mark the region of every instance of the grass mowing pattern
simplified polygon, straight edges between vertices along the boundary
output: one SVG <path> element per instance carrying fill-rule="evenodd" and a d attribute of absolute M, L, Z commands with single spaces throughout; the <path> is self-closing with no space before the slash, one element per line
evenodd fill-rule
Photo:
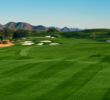
<path fill-rule="evenodd" d="M 0 100 L 54 100 L 110 100 L 110 95 L 109 97 L 110 89 L 110 83 L 109 85 L 110 79 L 109 80 L 110 75 L 110 71 L 109 73 L 110 67 L 109 63 L 110 55 L 110 46 L 108 43 L 102 42 L 98 42 L 93 40 L 85 39 L 72 39 L 62 38 L 58 38 L 54 40 L 64 44 L 61 45 L 53 46 L 48 45 L 40 46 L 35 45 L 31 46 L 23 46 L 17 45 L 9 47 L 0 48 L 0 55 L 1 53 L 0 60 Z M 40 37 L 39 40 L 40 42 Z"/>
<path fill-rule="evenodd" d="M 110 88 L 109 88 L 104 96 L 102 100 L 110 100 Z"/>
<path fill-rule="evenodd" d="M 92 65 L 88 67 L 88 66 L 79 72 L 78 72 L 65 81 L 60 84 L 53 90 L 43 96 L 42 96 L 39 98 L 36 99 L 41 100 L 48 100 L 48 99 L 51 100 L 51 99 L 53 100 L 57 100 L 55 99 L 60 100 L 67 99 L 69 97 L 82 87 L 90 80 L 102 69 L 104 68 L 104 66 L 100 66 L 100 64 L 95 64 L 97 65 Z M 47 96 L 49 93 L 49 97 L 47 98 Z"/>

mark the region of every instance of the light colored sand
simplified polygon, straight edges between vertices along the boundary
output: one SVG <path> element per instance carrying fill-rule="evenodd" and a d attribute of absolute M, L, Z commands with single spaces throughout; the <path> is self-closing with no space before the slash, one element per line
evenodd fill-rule
<path fill-rule="evenodd" d="M 33 41 L 24 41 L 26 42 L 21 42 L 23 46 L 24 45 L 30 45 L 34 44 Z"/>
<path fill-rule="evenodd" d="M 31 45 L 35 43 L 33 43 L 24 43 L 21 45 Z"/>
<path fill-rule="evenodd" d="M 44 45 L 44 43 L 39 43 L 36 45 Z"/>
<path fill-rule="evenodd" d="M 25 43 L 29 43 L 34 41 L 25 41 Z"/>
<path fill-rule="evenodd" d="M 44 41 L 39 41 L 42 42 L 53 42 L 49 40 L 42 40 Z"/>
<path fill-rule="evenodd" d="M 49 45 L 59 45 L 59 43 L 52 43 Z"/>
<path fill-rule="evenodd" d="M 110 40 L 106 40 L 106 42 L 110 42 Z"/>
<path fill-rule="evenodd" d="M 50 36 L 44 36 L 50 38 L 52 37 Z"/>
<path fill-rule="evenodd" d="M 55 37 L 50 37 L 53 38 L 57 38 Z"/>
<path fill-rule="evenodd" d="M 8 42 L 8 44 L 0 44 L 0 47 L 5 47 L 14 45 L 14 44 L 9 42 L 9 40 L 7 40 Z"/>

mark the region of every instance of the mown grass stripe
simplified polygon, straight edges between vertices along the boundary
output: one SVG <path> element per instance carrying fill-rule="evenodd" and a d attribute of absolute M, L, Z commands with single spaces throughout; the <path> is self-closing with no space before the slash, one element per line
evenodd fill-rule
<path fill-rule="evenodd" d="M 0 99 L 5 98 L 5 97 L 13 94 L 13 95 L 18 92 L 25 90 L 23 89 L 27 89 L 27 87 L 28 87 L 36 83 L 37 82 L 31 81 L 16 81 L 14 82 L 9 84 L 2 87 L 0 87 Z"/>
<path fill-rule="evenodd" d="M 104 66 L 103 66 L 98 63 L 99 64 L 93 64 L 89 66 L 88 66 L 79 72 L 75 74 L 71 77 L 60 84 L 55 88 L 51 91 L 48 92 L 41 96 L 36 98 L 38 100 L 64 100 L 71 96 L 73 94 L 78 90 L 84 86 L 85 84 L 86 86 L 86 83 L 90 81 L 98 72 L 104 68 Z"/>
<path fill-rule="evenodd" d="M 103 98 L 101 99 L 104 100 L 110 100 L 110 89 L 109 87 Z"/>
<path fill-rule="evenodd" d="M 59 61 L 61 62 L 58 62 L 46 69 L 38 73 L 36 73 L 29 77 L 29 79 L 43 79 L 48 78 L 56 73 L 57 73 L 62 70 L 69 68 L 72 63 L 73 65 L 73 62 L 63 61 Z M 51 61 L 50 63 L 52 63 Z"/>
<path fill-rule="evenodd" d="M 14 75 L 23 71 L 25 71 L 33 67 L 39 63 L 28 63 L 26 64 L 25 64 L 21 66 L 16 67 L 8 71 L 3 72 L 5 73 L 0 74 L 0 78 L 3 78 L 8 77 L 12 75 Z"/>
<path fill-rule="evenodd" d="M 7 58 L 7 57 L 11 57 L 9 56 L 2 56 L 4 57 L 0 57 L 0 60 L 3 60 Z"/>
<path fill-rule="evenodd" d="M 32 47 L 28 46 L 30 47 L 25 47 L 25 48 L 21 50 L 20 55 L 23 56 L 27 56 L 28 53 L 30 49 L 31 49 L 36 46 L 30 46 Z"/>
<path fill-rule="evenodd" d="M 28 81 L 35 81 L 35 82 L 36 84 L 31 85 L 28 89 L 27 87 L 27 90 L 24 90 L 17 94 L 15 95 L 19 96 L 26 92 L 27 94 L 33 96 L 35 98 L 37 97 L 35 96 L 40 96 L 45 93 L 51 91 L 53 89 L 59 84 L 70 77 L 74 74 L 78 72 L 78 71 L 82 69 L 86 66 L 88 65 L 82 66 L 81 65 L 81 64 L 74 62 L 69 65 L 71 66 L 69 66 L 65 69 L 64 67 L 64 69 L 57 72 L 53 74 L 46 78 L 40 79 L 41 78 L 35 79 L 28 79 Z M 45 64 L 47 63 L 43 64 L 46 65 L 44 67 L 50 63 Z M 42 68 L 41 66 L 40 70 Z M 38 82 L 36 83 L 36 82 L 37 80 Z M 26 91 L 29 90 L 31 91 Z M 53 63 L 51 65 L 54 63 L 50 62 Z M 55 66 L 55 63 L 54 64 Z M 31 93 L 33 94 L 30 94 Z"/>

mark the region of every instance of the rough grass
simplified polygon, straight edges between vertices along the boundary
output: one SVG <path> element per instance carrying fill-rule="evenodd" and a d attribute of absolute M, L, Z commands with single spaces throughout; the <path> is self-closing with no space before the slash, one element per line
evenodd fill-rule
<path fill-rule="evenodd" d="M 9 47 L 0 48 L 0 100 L 110 100 L 110 66 L 109 62 L 110 58 L 110 44 L 105 42 L 98 42 L 93 40 L 87 39 L 60 38 L 57 38 L 52 40 L 59 43 L 63 43 L 61 45 L 53 46 L 48 45 L 38 46 L 37 45 L 27 46 L 16 45 Z M 38 41 L 42 40 L 44 38 L 30 38 L 31 40 Z"/>

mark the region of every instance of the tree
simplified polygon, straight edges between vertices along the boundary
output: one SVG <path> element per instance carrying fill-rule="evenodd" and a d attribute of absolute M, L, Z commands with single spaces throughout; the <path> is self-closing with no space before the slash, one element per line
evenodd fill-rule
<path fill-rule="evenodd" d="M 47 32 L 60 32 L 55 28 L 49 28 Z"/>
<path fill-rule="evenodd" d="M 96 39 L 96 34 L 94 33 L 92 33 L 91 36 L 93 39 Z"/>
<path fill-rule="evenodd" d="M 13 35 L 13 38 L 20 39 L 22 40 L 23 37 L 28 37 L 29 35 L 28 31 L 26 30 L 20 29 L 16 31 L 15 31 Z"/>
<path fill-rule="evenodd" d="M 40 31 L 38 30 L 32 30 L 33 33 L 40 33 Z"/>
<path fill-rule="evenodd" d="M 108 32 L 107 35 L 107 37 L 110 37 L 110 32 Z"/>
<path fill-rule="evenodd" d="M 17 30 L 12 29 L 10 29 L 10 30 L 12 34 Z"/>
<path fill-rule="evenodd" d="M 12 36 L 11 30 L 7 27 L 6 26 L 3 30 L 3 31 L 2 35 L 6 38 L 6 41 L 8 37 Z"/>
<path fill-rule="evenodd" d="M 0 41 L 3 41 L 3 36 L 1 35 L 0 37 Z"/>

